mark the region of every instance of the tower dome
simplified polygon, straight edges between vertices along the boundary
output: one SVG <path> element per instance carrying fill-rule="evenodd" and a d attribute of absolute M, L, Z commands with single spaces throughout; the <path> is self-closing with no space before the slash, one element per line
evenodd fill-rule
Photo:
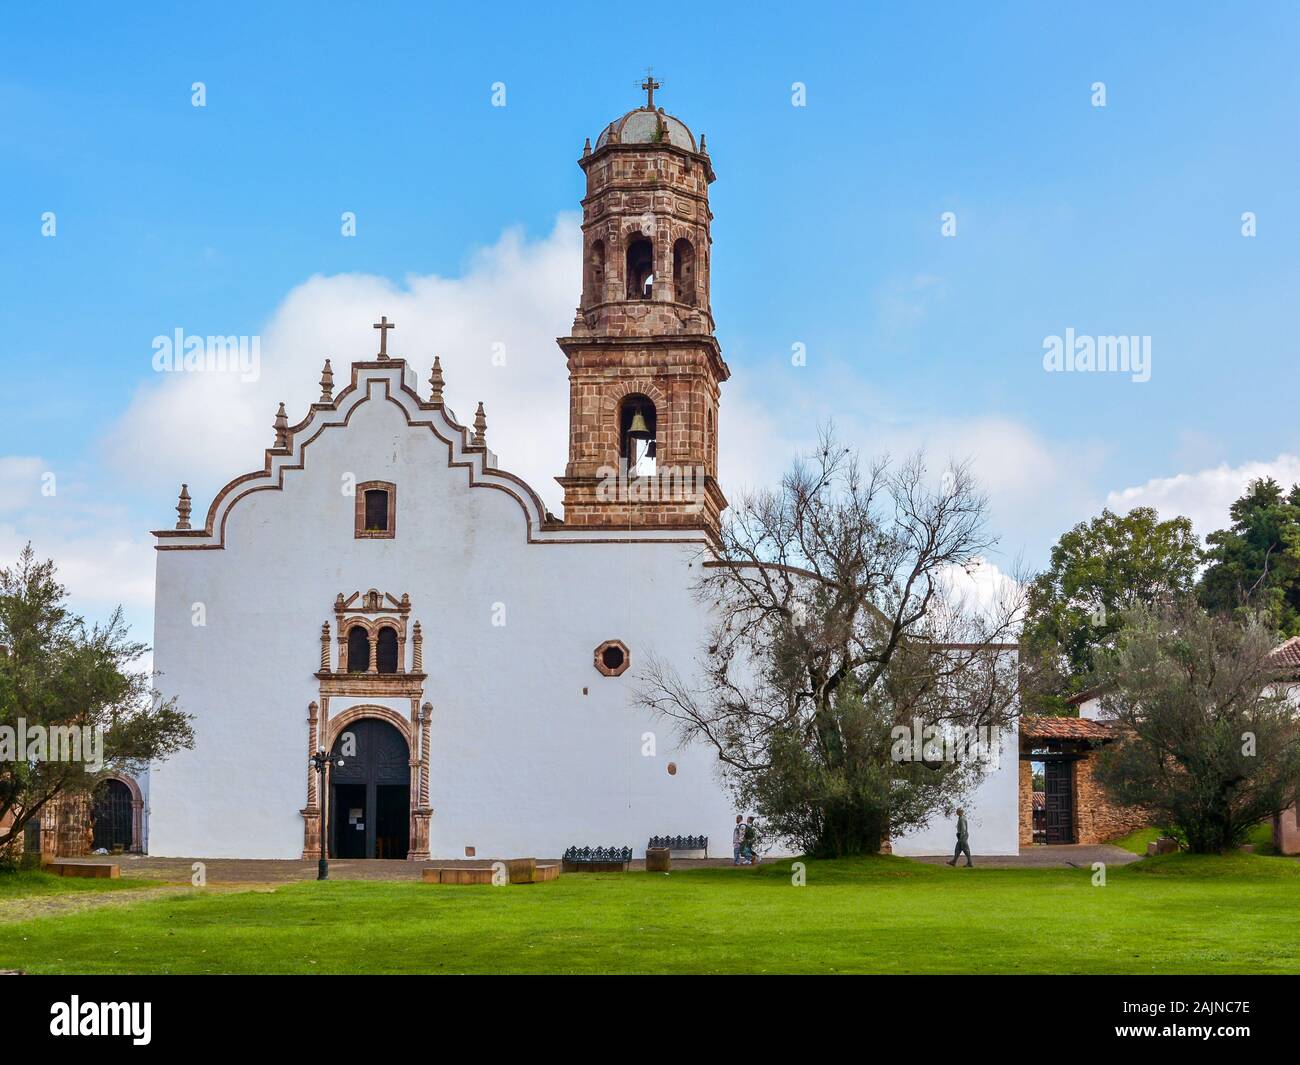
<path fill-rule="evenodd" d="M 641 107 L 628 112 L 608 125 L 601 133 L 596 144 L 597 150 L 610 143 L 633 144 L 670 144 L 691 152 L 697 151 L 695 138 L 686 124 L 674 116 L 665 113 L 662 108 L 653 111 L 650 107 Z"/>

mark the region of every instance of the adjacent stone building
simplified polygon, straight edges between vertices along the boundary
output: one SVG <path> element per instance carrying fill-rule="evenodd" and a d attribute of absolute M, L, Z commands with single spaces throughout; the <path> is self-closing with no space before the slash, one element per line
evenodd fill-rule
<path fill-rule="evenodd" d="M 1084 717 L 1021 716 L 1019 728 L 1020 744 L 1019 799 L 1020 845 L 1042 844 L 1095 844 L 1108 842 L 1149 824 L 1148 814 L 1139 808 L 1116 805 L 1110 801 L 1094 778 L 1095 756 L 1102 747 L 1117 740 L 1113 728 L 1106 723 Z M 1035 831 L 1034 807 L 1037 793 L 1044 809 L 1041 833 Z M 1044 787 L 1038 791 L 1034 787 L 1035 766 L 1040 766 Z"/>

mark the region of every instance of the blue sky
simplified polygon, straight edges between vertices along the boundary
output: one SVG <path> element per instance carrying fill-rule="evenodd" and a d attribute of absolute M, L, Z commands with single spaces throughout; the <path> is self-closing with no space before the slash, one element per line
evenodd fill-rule
<path fill-rule="evenodd" d="M 267 360 L 281 357 L 272 338 L 295 320 L 286 309 L 314 276 L 358 278 L 362 291 L 411 292 L 411 278 L 469 279 L 511 261 L 527 270 L 560 262 L 557 304 L 576 305 L 580 267 L 555 228 L 582 196 L 581 143 L 642 98 L 635 83 L 653 63 L 664 107 L 706 136 L 715 165 L 713 307 L 733 379 L 722 405 L 723 456 L 751 480 L 774 474 L 828 416 L 867 452 L 925 444 L 940 457 L 969 454 L 991 482 L 1001 564 L 1041 564 L 1057 534 L 1115 499 L 1195 512 L 1202 532 L 1248 473 L 1294 471 L 1300 210 L 1298 23 L 1295 5 L 1037 4 L 706 5 L 676 14 L 618 5 L 238 4 L 184 6 L 49 5 L 8 11 L 0 52 L 0 355 L 7 386 L 0 429 L 0 548 L 31 538 L 48 554 L 68 554 L 67 581 L 91 613 L 117 597 L 147 629 L 148 530 L 172 521 L 177 479 L 118 445 L 128 418 L 162 457 L 195 448 L 148 415 L 165 397 L 151 369 L 151 338 L 181 327 L 192 333 L 268 334 Z M 1043 372 L 1043 339 L 1065 332 L 1151 336 L 1152 379 Z M 222 455 L 224 478 L 260 466 L 272 412 L 258 393 L 258 442 Z M 329 351 L 337 367 L 367 354 L 369 316 Z M 563 388 L 563 358 L 540 339 L 527 356 Z M 289 405 L 296 418 L 313 397 L 314 379 L 303 374 Z M 196 515 L 223 478 L 197 472 Z M 54 501 L 29 492 L 44 471 L 60 476 Z M 507 412 L 510 378 L 482 387 Z M 358 212 L 358 236 L 340 237 L 340 211 Z M 565 441 L 538 441 L 559 473 Z M 413 350 L 456 341 L 403 334 Z M 940 236 L 942 212 L 956 212 L 957 236 Z M 97 528 L 121 550 L 95 557 Z M 192 82 L 206 83 L 207 107 L 191 107 Z M 808 366 L 790 366 L 791 344 L 806 344 Z M 491 107 L 492 83 L 506 83 L 507 107 Z M 40 234 L 45 211 L 57 213 L 57 236 Z M 791 106 L 792 83 L 806 84 L 807 106 Z M 1258 236 L 1240 234 L 1245 211 L 1257 215 Z M 1095 81 L 1106 83 L 1106 107 L 1091 106 Z"/>

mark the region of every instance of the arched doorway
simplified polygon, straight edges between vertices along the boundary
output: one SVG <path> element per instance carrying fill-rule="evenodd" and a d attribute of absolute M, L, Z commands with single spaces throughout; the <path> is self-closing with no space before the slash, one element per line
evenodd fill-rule
<path fill-rule="evenodd" d="M 92 849 L 112 852 L 116 850 L 129 851 L 133 845 L 133 796 L 130 789 L 123 781 L 110 778 L 100 782 L 94 789 L 91 812 L 92 822 Z"/>
<path fill-rule="evenodd" d="M 331 769 L 330 786 L 330 848 L 332 857 L 406 859 L 410 843 L 410 751 L 406 738 L 391 724 L 378 718 L 364 717 L 345 725 L 334 744 L 333 753 L 344 760 L 344 766 Z"/>

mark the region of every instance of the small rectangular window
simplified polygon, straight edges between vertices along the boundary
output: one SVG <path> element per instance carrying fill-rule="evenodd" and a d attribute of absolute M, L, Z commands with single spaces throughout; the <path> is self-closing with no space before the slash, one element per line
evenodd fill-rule
<path fill-rule="evenodd" d="M 370 532 L 388 532 L 388 492 L 381 489 L 372 489 L 365 492 L 365 531 Z"/>
<path fill-rule="evenodd" d="M 395 486 L 385 482 L 367 482 L 356 486 L 356 516 L 355 535 L 359 538 L 392 538 L 395 533 Z"/>

